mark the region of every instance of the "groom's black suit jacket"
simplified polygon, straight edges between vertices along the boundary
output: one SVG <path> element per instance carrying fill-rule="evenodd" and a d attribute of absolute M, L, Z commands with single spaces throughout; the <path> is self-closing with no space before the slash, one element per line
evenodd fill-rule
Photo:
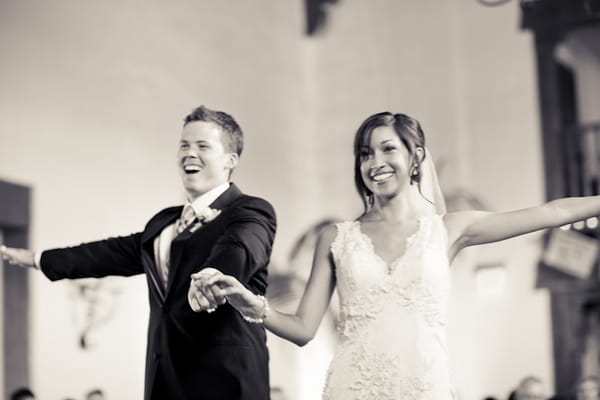
<path fill-rule="evenodd" d="M 175 222 L 182 210 L 182 206 L 163 209 L 148 222 L 143 232 L 84 244 L 75 247 L 48 250 L 41 254 L 41 269 L 50 280 L 113 275 L 128 276 L 145 272 L 149 289 L 150 316 L 147 341 L 145 385 L 145 400 L 239 399 L 260 400 L 269 398 L 268 355 L 264 328 L 260 325 L 247 323 L 229 304 L 222 305 L 213 313 L 194 313 L 190 307 L 187 298 L 191 274 L 207 266 L 211 266 L 237 278 L 256 293 L 264 294 L 267 284 L 267 269 L 276 227 L 275 213 L 270 204 L 262 199 L 242 194 L 233 183 L 210 207 L 222 211 L 217 217 L 192 233 L 189 228 L 173 240 L 170 258 L 170 269 L 167 288 L 163 287 L 153 253 L 153 242 L 165 227 Z"/>

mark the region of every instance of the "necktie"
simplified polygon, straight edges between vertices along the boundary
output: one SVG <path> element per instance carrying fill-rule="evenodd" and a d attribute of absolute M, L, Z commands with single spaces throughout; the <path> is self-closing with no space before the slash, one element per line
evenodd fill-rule
<path fill-rule="evenodd" d="M 190 203 L 187 203 L 184 207 L 180 216 L 180 218 L 176 220 L 175 225 L 175 236 L 180 234 L 182 232 L 192 223 L 196 220 L 196 215 L 194 210 Z M 158 252 L 156 254 L 164 252 L 167 254 L 163 262 L 160 262 L 160 255 L 157 262 L 165 288 L 166 288 L 168 280 L 169 270 L 169 262 L 168 262 L 170 250 L 166 248 L 161 249 L 160 245 L 159 243 L 159 247 L 154 251 Z M 166 239 L 161 235 L 162 240 Z"/>
<path fill-rule="evenodd" d="M 182 232 L 196 219 L 196 215 L 194 210 L 190 203 L 187 203 L 184 207 L 182 213 L 180 217 L 176 223 L 176 232 L 178 236 Z"/>

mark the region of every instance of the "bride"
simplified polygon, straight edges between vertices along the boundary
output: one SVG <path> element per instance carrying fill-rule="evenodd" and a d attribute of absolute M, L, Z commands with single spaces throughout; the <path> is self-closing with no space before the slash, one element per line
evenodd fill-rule
<path fill-rule="evenodd" d="M 468 246 L 498 241 L 541 229 L 560 226 L 600 214 L 600 196 L 553 200 L 540 206 L 507 212 L 464 211 L 447 214 L 431 159 L 425 147 L 425 137 L 418 121 L 406 115 L 384 112 L 369 116 L 356 132 L 354 147 L 355 159 L 354 174 L 356 187 L 364 202 L 365 211 L 358 219 L 329 226 L 323 232 L 316 247 L 310 279 L 295 314 L 285 314 L 269 308 L 266 298 L 254 295 L 233 277 L 220 273 L 217 267 L 206 268 L 192 276 L 194 283 L 187 298 L 195 312 L 210 311 L 214 306 L 229 302 L 247 322 L 260 323 L 275 334 L 302 346 L 312 339 L 328 307 L 333 291 L 337 286 L 340 303 L 340 313 L 337 327 L 339 342 L 328 372 L 323 398 L 330 400 L 372 399 L 440 400 L 453 398 L 446 339 L 449 287 L 449 265 L 459 251 Z"/>

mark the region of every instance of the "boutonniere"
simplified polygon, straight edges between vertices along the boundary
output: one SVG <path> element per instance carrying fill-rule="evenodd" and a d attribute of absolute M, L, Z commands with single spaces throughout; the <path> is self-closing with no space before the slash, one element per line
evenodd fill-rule
<path fill-rule="evenodd" d="M 197 216 L 197 220 L 194 224 L 190 229 L 190 233 L 194 232 L 198 229 L 205 223 L 207 223 L 215 219 L 221 212 L 221 210 L 211 208 L 207 207 L 200 212 Z"/>

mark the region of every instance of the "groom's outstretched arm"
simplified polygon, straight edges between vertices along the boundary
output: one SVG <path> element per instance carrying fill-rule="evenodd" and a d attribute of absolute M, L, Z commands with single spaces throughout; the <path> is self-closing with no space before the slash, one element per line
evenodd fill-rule
<path fill-rule="evenodd" d="M 144 272 L 140 259 L 140 234 L 133 234 L 129 236 L 112 238 L 99 241 L 87 243 L 72 247 L 47 250 L 38 255 L 30 250 L 0 246 L 0 253 L 2 258 L 12 264 L 24 267 L 39 268 L 50 280 L 98 277 L 113 275 L 128 276 Z"/>
<path fill-rule="evenodd" d="M 127 236 L 115 237 L 103 240 L 86 243 L 76 246 L 64 248 L 47 250 L 41 253 L 40 266 L 42 271 L 50 280 L 96 277 L 102 277 L 111 275 L 128 276 L 144 272 L 140 254 L 141 232 Z"/>

